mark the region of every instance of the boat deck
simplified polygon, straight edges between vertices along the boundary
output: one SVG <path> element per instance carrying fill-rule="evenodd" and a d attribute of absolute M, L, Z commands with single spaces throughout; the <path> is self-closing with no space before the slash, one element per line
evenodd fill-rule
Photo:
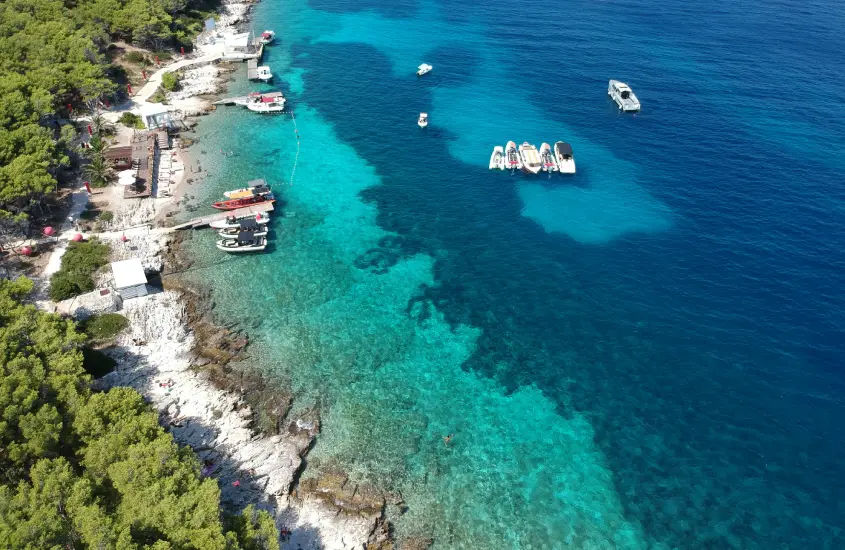
<path fill-rule="evenodd" d="M 260 213 L 269 212 L 274 209 L 273 203 L 268 201 L 232 210 L 217 213 L 193 219 L 187 222 L 171 227 L 175 230 L 188 229 L 194 229 L 208 225 L 212 222 L 222 220 L 231 216 L 238 218 L 253 216 Z"/>

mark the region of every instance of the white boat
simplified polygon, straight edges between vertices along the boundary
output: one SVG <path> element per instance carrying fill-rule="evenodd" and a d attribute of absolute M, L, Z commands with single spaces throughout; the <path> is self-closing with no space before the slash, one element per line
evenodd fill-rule
<path fill-rule="evenodd" d="M 542 170 L 548 172 L 558 172 L 558 165 L 552 152 L 550 144 L 543 142 L 539 152 L 542 164 Z"/>
<path fill-rule="evenodd" d="M 417 75 L 420 76 L 424 75 L 431 71 L 433 68 L 431 65 L 423 63 L 418 68 Z"/>
<path fill-rule="evenodd" d="M 418 126 L 421 128 L 425 128 L 427 126 L 428 122 L 428 117 L 427 113 L 421 112 L 419 116 L 418 122 Z"/>
<path fill-rule="evenodd" d="M 626 83 L 615 80 L 609 80 L 608 90 L 608 94 L 617 104 L 620 110 L 627 112 L 640 110 L 640 103 L 637 97 Z"/>
<path fill-rule="evenodd" d="M 236 227 L 223 228 L 218 231 L 218 236 L 225 238 L 235 238 L 242 232 L 248 232 L 257 237 L 262 237 L 268 234 L 267 224 L 259 224 L 253 219 L 245 219 L 240 221 Z"/>
<path fill-rule="evenodd" d="M 505 168 L 513 170 L 516 169 L 523 169 L 522 160 L 516 145 L 514 141 L 510 141 L 506 144 L 505 153 Z"/>
<path fill-rule="evenodd" d="M 256 69 L 255 78 L 264 82 L 268 82 L 268 81 L 272 80 L 273 76 L 272 72 L 270 70 L 269 66 L 258 66 Z"/>
<path fill-rule="evenodd" d="M 275 40 L 275 35 L 274 31 L 270 30 L 265 30 L 261 35 L 261 43 L 265 45 L 271 44 Z"/>
<path fill-rule="evenodd" d="M 524 142 L 519 148 L 520 155 L 522 160 L 522 168 L 524 172 L 532 174 L 538 174 L 542 168 L 542 162 L 539 153 L 534 145 Z"/>
<path fill-rule="evenodd" d="M 253 215 L 251 214 L 237 217 L 233 215 L 229 216 L 222 220 L 217 220 L 210 222 L 209 226 L 214 229 L 236 228 L 240 226 L 240 220 L 252 219 L 259 225 L 267 224 L 270 218 L 269 214 L 265 212 Z"/>
<path fill-rule="evenodd" d="M 566 174 L 574 174 L 576 171 L 576 167 L 572 150 L 571 145 L 565 142 L 556 142 L 554 148 L 555 160 L 557 161 L 559 172 Z"/>
<path fill-rule="evenodd" d="M 260 93 L 254 92 L 247 95 L 246 107 L 253 112 L 270 113 L 282 112 L 285 106 L 286 100 L 281 92 Z"/>
<path fill-rule="evenodd" d="M 250 197 L 254 195 L 258 195 L 270 193 L 270 188 L 266 184 L 265 179 L 259 179 L 255 180 L 251 180 L 247 182 L 247 187 L 234 190 L 227 191 L 222 194 L 228 199 L 238 199 Z"/>
<path fill-rule="evenodd" d="M 489 164 L 489 170 L 498 169 L 503 170 L 505 167 L 505 159 L 504 150 L 502 146 L 496 146 L 492 152 Z"/>
<path fill-rule="evenodd" d="M 236 237 L 230 238 L 225 238 L 217 241 L 216 245 L 218 249 L 231 253 L 237 253 L 262 251 L 266 248 L 267 240 L 265 236 L 256 236 L 249 232 L 244 231 L 239 233 Z"/>

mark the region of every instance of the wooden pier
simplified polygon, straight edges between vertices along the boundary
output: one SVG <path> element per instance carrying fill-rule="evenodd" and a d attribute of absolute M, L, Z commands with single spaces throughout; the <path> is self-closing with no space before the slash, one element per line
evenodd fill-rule
<path fill-rule="evenodd" d="M 208 225 L 214 221 L 223 220 L 228 217 L 233 216 L 238 219 L 252 217 L 258 214 L 272 211 L 274 207 L 272 202 L 264 202 L 232 210 L 224 211 L 193 219 L 187 222 L 172 227 L 173 230 L 190 229 L 196 229 Z"/>

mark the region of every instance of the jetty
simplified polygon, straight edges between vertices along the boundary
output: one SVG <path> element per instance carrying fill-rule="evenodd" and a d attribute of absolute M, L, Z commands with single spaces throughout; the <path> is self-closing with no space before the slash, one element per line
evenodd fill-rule
<path fill-rule="evenodd" d="M 238 219 L 251 217 L 261 213 L 269 212 L 274 209 L 272 202 L 268 201 L 228 211 L 224 211 L 193 219 L 187 222 L 172 227 L 173 230 L 194 229 L 209 225 L 211 222 L 225 219 L 233 216 Z"/>

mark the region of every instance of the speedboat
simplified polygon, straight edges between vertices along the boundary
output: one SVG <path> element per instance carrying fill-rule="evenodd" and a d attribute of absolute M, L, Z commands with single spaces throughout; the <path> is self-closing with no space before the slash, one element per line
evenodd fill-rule
<path fill-rule="evenodd" d="M 285 106 L 286 100 L 281 92 L 259 93 L 253 92 L 247 95 L 246 107 L 250 110 L 256 112 L 269 113 L 282 112 Z"/>
<path fill-rule="evenodd" d="M 522 161 L 515 142 L 510 141 L 506 144 L 505 153 L 505 168 L 513 170 L 516 169 L 522 169 L 523 167 Z"/>
<path fill-rule="evenodd" d="M 525 173 L 536 174 L 540 172 L 542 165 L 540 156 L 535 146 L 525 141 L 519 148 L 520 155 L 522 159 L 522 168 Z"/>
<path fill-rule="evenodd" d="M 275 40 L 275 35 L 274 31 L 270 30 L 266 30 L 261 34 L 261 38 L 260 40 L 262 44 L 267 45 L 271 44 Z"/>
<path fill-rule="evenodd" d="M 270 188 L 266 184 L 265 179 L 249 180 L 247 187 L 224 192 L 223 195 L 228 199 L 236 199 L 249 197 L 255 195 L 260 195 L 270 193 Z"/>
<path fill-rule="evenodd" d="M 501 170 L 505 168 L 505 159 L 504 150 L 502 146 L 495 146 L 490 158 L 489 167 L 490 170 L 495 169 L 499 169 Z"/>
<path fill-rule="evenodd" d="M 418 125 L 420 128 L 424 128 L 427 126 L 428 122 L 428 117 L 427 113 L 422 112 L 424 113 L 420 113 L 418 121 Z"/>
<path fill-rule="evenodd" d="M 248 197 L 217 202 L 210 205 L 214 208 L 220 210 L 232 210 L 265 202 L 275 202 L 275 199 L 272 193 L 265 193 L 267 194 L 253 195 Z"/>
<path fill-rule="evenodd" d="M 245 231 L 238 233 L 234 238 L 224 238 L 217 241 L 216 245 L 218 249 L 231 253 L 237 253 L 263 251 L 266 247 L 267 241 L 266 236 L 257 236 L 250 232 Z"/>
<path fill-rule="evenodd" d="M 268 82 L 268 81 L 272 80 L 273 76 L 272 72 L 270 70 L 269 66 L 258 66 L 256 69 L 255 78 L 264 82 Z"/>
<path fill-rule="evenodd" d="M 565 142 L 556 142 L 554 148 L 555 158 L 557 162 L 559 171 L 566 174 L 573 174 L 576 172 L 576 168 L 571 145 Z"/>
<path fill-rule="evenodd" d="M 220 229 L 239 228 L 241 220 L 251 219 L 255 221 L 256 224 L 263 225 L 268 223 L 270 218 L 268 213 L 263 212 L 254 215 L 252 214 L 237 217 L 233 215 L 229 216 L 222 220 L 215 220 L 210 222 L 209 226 L 214 229 Z"/>
<path fill-rule="evenodd" d="M 233 238 L 238 236 L 242 232 L 248 232 L 257 237 L 266 236 L 268 232 L 266 224 L 259 225 L 254 219 L 249 219 L 249 218 L 240 221 L 236 227 L 225 228 L 218 231 L 218 236 L 225 238 Z"/>
<path fill-rule="evenodd" d="M 617 104 L 620 110 L 625 112 L 632 111 L 640 111 L 640 103 L 637 97 L 626 83 L 615 80 L 609 80 L 608 90 L 608 94 Z"/>
<path fill-rule="evenodd" d="M 540 151 L 539 151 L 542 164 L 542 170 L 548 172 L 554 172 L 558 171 L 558 165 L 552 152 L 551 148 L 549 144 L 544 142 L 541 145 Z"/>
<path fill-rule="evenodd" d="M 423 63 L 418 68 L 417 75 L 420 76 L 424 75 L 431 71 L 433 68 L 431 65 Z"/>

